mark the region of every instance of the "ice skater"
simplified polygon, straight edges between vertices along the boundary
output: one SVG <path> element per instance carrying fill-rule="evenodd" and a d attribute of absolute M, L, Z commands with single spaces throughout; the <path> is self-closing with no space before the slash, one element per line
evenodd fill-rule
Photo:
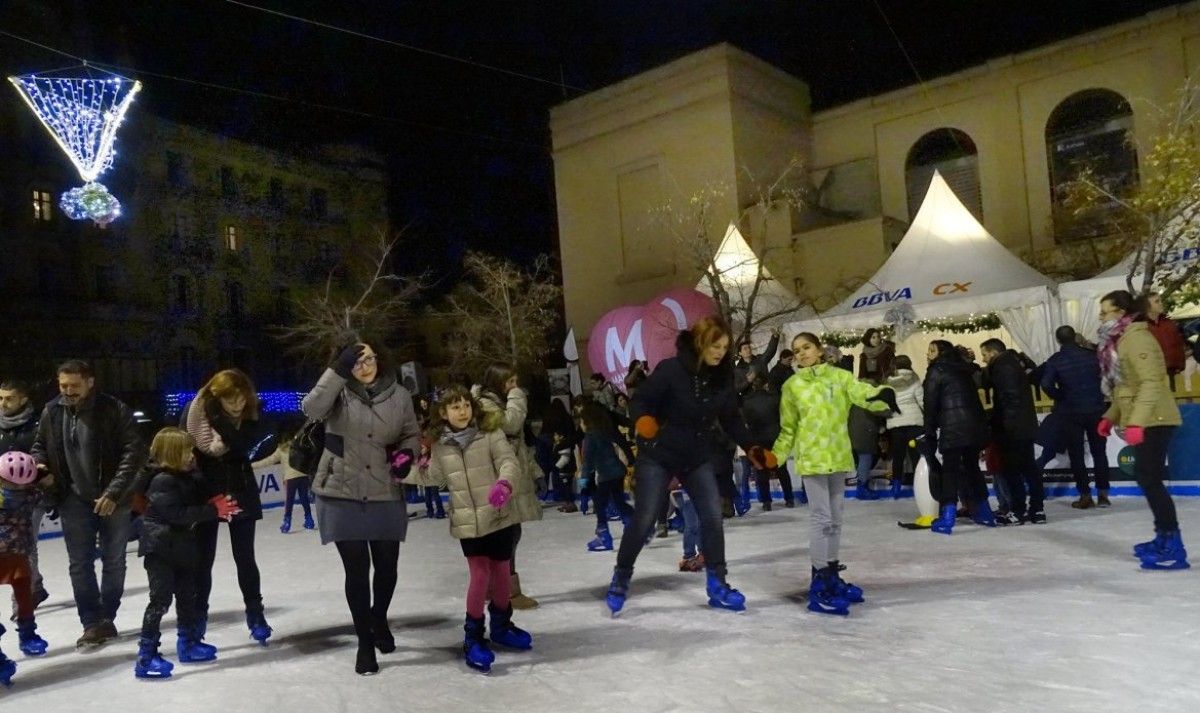
<path fill-rule="evenodd" d="M 778 461 L 794 456 L 797 472 L 805 483 L 812 512 L 810 522 L 810 557 L 812 564 L 812 583 L 809 594 L 809 610 L 819 613 L 847 615 L 850 604 L 865 601 L 861 588 L 843 581 L 839 573 L 839 554 L 845 482 L 855 467 L 847 420 L 852 405 L 879 414 L 897 410 L 893 390 L 858 380 L 849 372 L 824 362 L 822 345 L 815 335 L 805 332 L 793 338 L 792 349 L 799 369 L 784 383 L 780 408 L 780 433 L 772 449 Z"/>
<path fill-rule="evenodd" d="M 174 666 L 159 654 L 161 621 L 174 599 L 177 611 L 177 654 L 181 663 L 206 662 L 217 658 L 217 647 L 201 642 L 199 635 L 195 588 L 199 565 L 196 525 L 217 520 L 228 521 L 241 510 L 235 501 L 223 493 L 209 497 L 207 484 L 195 470 L 194 442 L 187 432 L 178 428 L 169 427 L 160 430 L 151 443 L 150 455 L 157 472 L 150 480 L 146 495 L 149 504 L 144 514 L 138 549 L 148 576 L 149 600 L 144 614 L 134 671 L 136 678 L 156 679 L 169 678 Z"/>
<path fill-rule="evenodd" d="M 288 434 L 280 437 L 280 443 L 270 456 L 252 463 L 253 469 L 274 465 L 284 465 L 285 510 L 279 532 L 287 535 L 291 530 L 292 517 L 295 501 L 300 503 L 304 513 L 303 528 L 310 531 L 317 527 L 312 515 L 310 501 L 310 484 L 308 475 L 292 467 L 289 461 L 290 448 L 292 436 Z"/>
<path fill-rule="evenodd" d="M 1162 350 L 1147 325 L 1145 317 L 1129 292 L 1121 290 L 1107 293 L 1100 301 L 1100 359 L 1102 391 L 1112 402 L 1097 427 L 1098 433 L 1106 439 L 1115 428 L 1135 452 L 1135 475 L 1153 513 L 1156 536 L 1153 540 L 1135 545 L 1134 552 L 1145 569 L 1185 569 L 1190 566 L 1181 536 L 1174 503 L 1164 484 L 1167 448 L 1177 428 L 1183 422 L 1170 390 L 1170 382 Z"/>
<path fill-rule="evenodd" d="M 616 432 L 606 409 L 596 402 L 589 402 L 583 406 L 580 421 L 585 435 L 583 443 L 583 464 L 581 475 L 583 484 L 592 483 L 597 523 L 596 538 L 587 544 L 588 551 L 612 551 L 613 539 L 609 529 L 608 513 L 610 506 L 615 509 L 625 527 L 631 522 L 634 510 L 623 498 L 622 488 L 626 469 L 626 455 L 615 440 Z"/>
<path fill-rule="evenodd" d="M 30 534 L 33 527 L 32 521 L 35 510 L 45 505 L 41 487 L 49 487 L 53 482 L 52 476 L 46 475 L 39 481 L 36 461 L 31 455 L 18 451 L 10 451 L 0 456 L 0 584 L 9 583 L 17 603 L 17 625 L 20 651 L 28 656 L 39 656 L 45 654 L 48 648 L 47 642 L 38 635 L 34 613 L 33 585 L 29 561 Z M 9 686 L 16 671 L 16 665 L 0 651 L 0 685 Z M 5 631 L 4 626 L 0 625 L 0 637 Z"/>
<path fill-rule="evenodd" d="M 442 392 L 437 399 L 431 424 L 432 448 L 428 461 L 412 471 L 403 482 L 431 487 L 448 487 L 450 534 L 458 539 L 469 569 L 463 647 L 465 662 L 472 669 L 488 673 L 495 658 L 485 639 L 484 603 L 490 616 L 491 642 L 509 649 L 531 650 L 532 636 L 512 623 L 510 564 L 516 540 L 516 527 L 541 507 L 533 480 L 521 467 L 501 426 L 503 413 L 484 411 L 465 388 L 454 386 Z"/>
<path fill-rule="evenodd" d="M 664 360 L 636 392 L 631 408 L 636 432 L 641 441 L 635 465 L 635 511 L 631 528 L 622 539 L 605 602 L 614 616 L 624 608 L 635 563 L 660 511 L 666 503 L 668 483 L 676 475 L 693 498 L 700 521 L 702 549 L 706 560 L 706 588 L 709 606 L 737 611 L 745 610 L 745 596 L 728 584 L 720 497 L 714 473 L 714 460 L 724 457 L 718 425 L 744 449 L 757 469 L 773 469 L 778 465 L 773 456 L 752 440 L 739 412 L 732 363 L 729 353 L 730 329 L 720 318 L 710 317 L 699 320 L 691 329 L 680 332 L 676 342 L 677 356 Z"/>

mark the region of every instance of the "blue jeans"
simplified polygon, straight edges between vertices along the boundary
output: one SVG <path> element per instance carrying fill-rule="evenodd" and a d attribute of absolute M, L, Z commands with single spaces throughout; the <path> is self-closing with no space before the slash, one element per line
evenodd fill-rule
<path fill-rule="evenodd" d="M 683 537 L 683 558 L 693 558 L 697 553 L 700 529 L 699 517 L 692 501 L 685 492 L 680 492 L 675 498 L 675 502 L 684 520 Z"/>
<path fill-rule="evenodd" d="M 865 488 L 868 484 L 870 479 L 870 474 L 874 464 L 875 457 L 874 453 L 855 452 L 856 464 L 857 484 Z"/>
<path fill-rule="evenodd" d="M 81 623 L 85 629 L 115 619 L 123 593 L 126 568 L 126 550 L 131 526 L 129 505 L 119 506 L 109 517 L 101 517 L 93 512 L 93 504 L 84 501 L 72 493 L 58 506 L 69 563 L 69 572 L 75 601 Z M 98 538 L 102 564 L 102 579 L 98 585 L 94 564 Z"/>
<path fill-rule="evenodd" d="M 662 465 L 644 456 L 639 458 L 635 466 L 635 512 L 631 529 L 627 529 L 623 535 L 617 557 L 617 568 L 630 574 L 660 511 L 667 502 L 667 487 L 672 476 Z M 705 461 L 691 470 L 676 474 L 691 497 L 700 522 L 700 537 L 707 567 L 723 578 L 726 573 L 725 548 L 720 496 L 714 467 L 712 461 Z"/>

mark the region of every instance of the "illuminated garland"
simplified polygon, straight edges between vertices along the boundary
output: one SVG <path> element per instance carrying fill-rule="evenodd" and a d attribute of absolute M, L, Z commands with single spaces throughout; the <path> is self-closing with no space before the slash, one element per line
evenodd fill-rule
<path fill-rule="evenodd" d="M 76 168 L 85 185 L 68 191 L 61 197 L 60 206 L 67 216 L 76 220 L 89 218 L 102 227 L 120 215 L 120 203 L 96 179 L 114 163 L 116 134 L 134 97 L 141 88 L 140 82 L 104 72 L 101 77 L 57 76 L 53 73 L 23 75 L 8 78 L 24 100 Z M 92 74 L 92 70 L 85 65 L 81 71 Z"/>
<path fill-rule="evenodd" d="M 998 329 L 1002 326 L 999 316 L 993 312 L 980 315 L 971 315 L 966 318 L 953 318 L 926 320 L 917 320 L 916 324 L 921 331 L 960 334 L 965 334 Z M 828 332 L 821 334 L 822 344 L 843 348 L 861 345 L 863 335 L 866 330 L 844 330 L 846 331 Z M 894 328 L 889 325 L 881 325 L 877 330 L 890 339 L 894 334 Z"/>

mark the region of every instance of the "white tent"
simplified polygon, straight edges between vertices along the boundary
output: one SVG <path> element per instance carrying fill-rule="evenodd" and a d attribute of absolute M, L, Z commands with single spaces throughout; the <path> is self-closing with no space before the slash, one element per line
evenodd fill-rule
<path fill-rule="evenodd" d="M 750 299 L 758 273 L 760 261 L 736 226 L 731 222 L 713 260 L 716 271 L 729 297 L 734 320 L 745 319 L 746 306 Z M 763 278 L 754 297 L 754 314 L 759 315 L 774 313 L 791 309 L 799 302 L 794 293 L 776 279 L 763 267 Z M 799 318 L 811 317 L 815 314 L 808 306 L 803 309 L 779 316 L 760 325 L 758 332 L 764 332 L 771 328 Z M 696 290 L 713 298 L 707 275 L 702 275 L 696 286 Z"/>
<path fill-rule="evenodd" d="M 894 309 L 900 307 L 912 320 L 939 319 L 997 313 L 1015 347 L 1040 361 L 1053 353 L 1052 324 L 1056 316 L 1057 302 L 1052 293 L 1053 282 L 1009 252 L 965 208 L 939 173 L 935 173 L 919 211 L 898 247 L 874 276 L 843 302 L 816 318 L 789 324 L 789 332 L 859 330 L 896 321 Z"/>
<path fill-rule="evenodd" d="M 1127 278 L 1133 265 L 1136 253 L 1131 253 L 1114 266 L 1089 279 L 1062 283 L 1059 287 L 1059 293 L 1063 323 L 1073 326 L 1077 332 L 1094 341 L 1099 327 L 1098 300 L 1110 291 L 1128 289 Z M 1183 250 L 1166 250 L 1158 264 L 1166 268 L 1178 263 L 1185 263 L 1200 259 L 1200 248 L 1190 247 Z M 1170 315 L 1177 319 L 1200 316 L 1200 305 L 1184 305 Z M 1132 281 L 1133 287 L 1140 291 L 1143 287 L 1144 277 L 1139 268 Z"/>

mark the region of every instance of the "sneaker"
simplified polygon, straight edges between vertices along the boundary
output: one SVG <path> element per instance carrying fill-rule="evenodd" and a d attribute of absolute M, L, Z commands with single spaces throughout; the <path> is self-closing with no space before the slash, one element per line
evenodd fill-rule
<path fill-rule="evenodd" d="M 703 571 L 705 567 L 703 556 L 699 554 L 689 557 L 684 557 L 679 563 L 679 571 L 684 572 L 696 572 Z"/>
<path fill-rule="evenodd" d="M 1095 504 L 1089 492 L 1081 495 L 1078 499 L 1074 501 L 1070 504 L 1072 508 L 1083 510 L 1094 508 Z"/>
<path fill-rule="evenodd" d="M 1001 512 L 994 514 L 996 525 L 1001 527 L 1010 525 L 1017 526 L 1023 525 L 1025 521 L 1022 518 L 1011 512 Z"/>
<path fill-rule="evenodd" d="M 118 633 L 111 621 L 103 621 L 98 624 L 85 628 L 83 633 L 76 642 L 76 647 L 89 647 L 100 646 L 112 639 L 117 637 Z"/>
<path fill-rule="evenodd" d="M 1045 513 L 1042 511 L 1036 511 L 1028 514 L 1028 522 L 1035 524 L 1045 524 L 1047 520 Z"/>

